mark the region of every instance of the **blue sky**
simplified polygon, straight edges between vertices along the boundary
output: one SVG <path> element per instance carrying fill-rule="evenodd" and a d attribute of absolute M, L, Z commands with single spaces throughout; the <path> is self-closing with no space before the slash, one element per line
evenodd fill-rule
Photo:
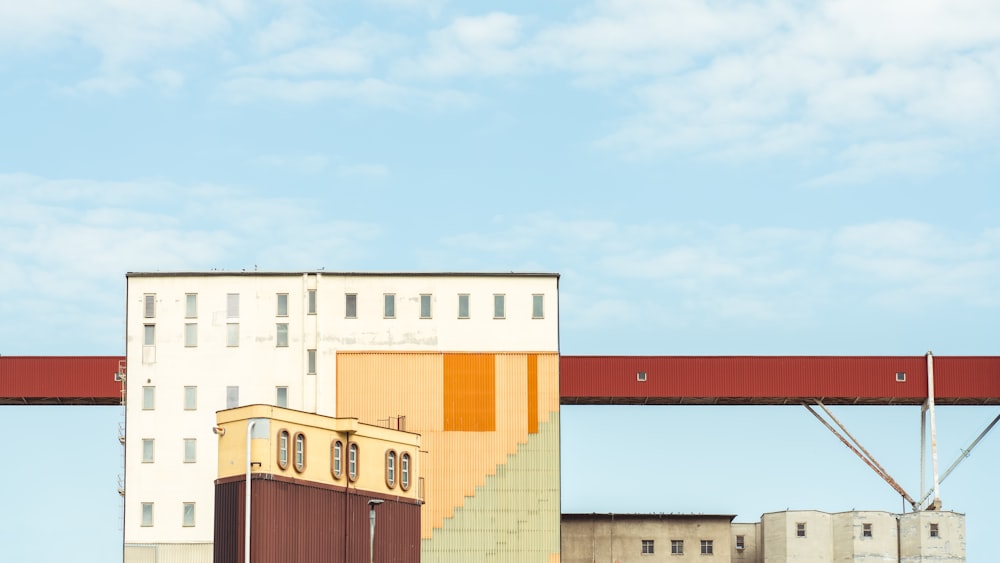
<path fill-rule="evenodd" d="M 458 3 L 441 0 L 374 0 L 367 2 L 273 2 L 154 0 L 139 3 L 54 0 L 0 4 L 0 236 L 0 355 L 122 354 L 125 271 L 210 269 L 430 271 L 552 271 L 561 273 L 561 347 L 565 354 L 670 354 L 997 355 L 1000 324 L 1000 5 L 990 1 L 669 2 L 645 1 Z M 736 513 L 743 522 L 785 508 L 901 510 L 899 498 L 801 408 L 589 408 L 563 409 L 563 510 Z M 117 408 L 0 408 L 0 422 L 23 429 L 5 451 L 42 458 L 40 465 L 5 463 L 0 472 L 9 509 L 0 518 L 0 536 L 13 560 L 112 560 L 119 554 Z M 998 495 L 990 477 L 1000 463 L 1000 440 L 990 435 L 944 486 L 944 507 L 967 513 L 969 562 L 1000 561 Z M 919 488 L 919 410 L 901 408 L 836 410 L 908 491 Z M 951 408 L 939 413 L 943 467 L 998 413 L 996 408 Z M 49 492 L 19 485 L 26 467 Z"/>

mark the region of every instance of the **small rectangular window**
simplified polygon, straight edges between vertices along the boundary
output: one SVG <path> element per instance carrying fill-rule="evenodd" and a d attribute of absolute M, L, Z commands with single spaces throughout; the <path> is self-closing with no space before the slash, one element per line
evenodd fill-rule
<path fill-rule="evenodd" d="M 240 327 L 239 323 L 227 323 L 226 327 L 227 333 L 227 347 L 239 347 L 239 338 L 240 332 L 239 327 Z"/>
<path fill-rule="evenodd" d="M 288 347 L 288 323 L 278 323 L 276 326 L 276 347 Z"/>
<path fill-rule="evenodd" d="M 470 313 L 469 294 L 458 294 L 458 319 L 470 319 Z"/>
<path fill-rule="evenodd" d="M 317 374 L 317 364 L 316 349 L 311 349 L 307 351 L 307 374 Z"/>
<path fill-rule="evenodd" d="M 799 537 L 806 537 L 806 524 L 804 523 L 797 523 L 796 526 L 796 536 Z"/>
<path fill-rule="evenodd" d="M 897 372 L 896 375 L 896 381 L 899 382 L 905 382 L 906 380 L 906 373 L 904 372 Z"/>
<path fill-rule="evenodd" d="M 654 540 L 643 539 L 641 542 L 641 554 L 654 554 Z"/>
<path fill-rule="evenodd" d="M 155 460 L 155 439 L 142 439 L 142 463 L 153 463 Z"/>
<path fill-rule="evenodd" d="M 357 294 L 345 294 L 345 318 L 353 319 L 357 318 Z"/>
<path fill-rule="evenodd" d="M 280 317 L 288 316 L 288 293 L 280 293 L 276 295 L 277 299 L 277 305 L 276 316 L 282 316 Z"/>
<path fill-rule="evenodd" d="M 872 530 L 872 524 L 870 523 L 864 523 L 862 524 L 863 528 L 862 536 L 868 538 L 869 538 L 873 537 Z"/>
<path fill-rule="evenodd" d="M 155 294 L 144 294 L 144 318 L 155 318 Z"/>
<path fill-rule="evenodd" d="M 197 386 L 184 386 L 184 410 L 197 410 Z"/>
<path fill-rule="evenodd" d="M 936 523 L 930 523 L 929 533 L 929 537 L 934 538 L 939 538 L 939 525 Z"/>
<path fill-rule="evenodd" d="M 146 324 L 148 325 L 144 325 L 144 339 L 143 344 L 146 346 L 155 346 L 155 325 L 151 324 Z"/>
<path fill-rule="evenodd" d="M 431 294 L 420 294 L 420 319 L 430 319 L 432 314 L 431 303 Z"/>
<path fill-rule="evenodd" d="M 185 295 L 185 318 L 197 318 L 197 294 L 189 293 Z"/>
<path fill-rule="evenodd" d="M 540 294 L 534 294 L 532 297 L 532 319 L 540 319 L 544 318 L 544 295 Z"/>
<path fill-rule="evenodd" d="M 384 294 L 384 318 L 395 318 L 395 294 Z"/>
<path fill-rule="evenodd" d="M 197 347 L 197 341 L 198 327 L 197 323 L 185 323 L 185 347 Z"/>
<path fill-rule="evenodd" d="M 191 527 L 195 526 L 195 502 L 184 502 L 183 506 L 182 527 Z"/>
<path fill-rule="evenodd" d="M 141 526 L 145 527 L 149 527 L 153 526 L 153 502 L 141 502 Z"/>
<path fill-rule="evenodd" d="M 142 402 L 142 410 L 155 410 L 155 386 L 142 386 L 143 393 Z"/>
<path fill-rule="evenodd" d="M 239 386 L 227 386 L 226 391 L 226 409 L 237 408 L 239 405 Z"/>
<path fill-rule="evenodd" d="M 288 405 L 287 400 L 287 394 L 288 388 L 284 386 L 276 387 L 276 406 L 284 408 L 287 408 Z"/>
<path fill-rule="evenodd" d="M 684 555 L 684 544 L 683 540 L 671 540 L 671 554 L 678 555 Z"/>
<path fill-rule="evenodd" d="M 745 536 L 741 535 L 737 535 L 736 537 L 735 546 L 737 550 L 744 550 L 745 548 Z"/>
<path fill-rule="evenodd" d="M 501 294 L 494 294 L 494 319 L 505 319 L 505 295 Z"/>
<path fill-rule="evenodd" d="M 317 297 L 315 289 L 309 289 L 307 292 L 308 299 L 307 310 L 308 314 L 317 314 Z"/>
<path fill-rule="evenodd" d="M 194 438 L 185 438 L 184 441 L 184 457 L 183 459 L 184 463 L 196 463 L 196 446 L 197 440 Z"/>
<path fill-rule="evenodd" d="M 227 318 L 239 318 L 239 314 L 240 296 L 238 293 L 231 293 L 227 295 Z"/>
<path fill-rule="evenodd" d="M 701 540 L 701 554 L 706 555 L 713 555 L 714 544 L 713 540 Z"/>

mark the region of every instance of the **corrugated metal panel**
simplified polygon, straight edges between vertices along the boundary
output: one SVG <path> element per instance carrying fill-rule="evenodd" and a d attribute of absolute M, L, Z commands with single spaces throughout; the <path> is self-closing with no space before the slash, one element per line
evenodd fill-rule
<path fill-rule="evenodd" d="M 41 404 L 119 404 L 121 399 L 121 383 L 115 381 L 114 376 L 125 357 L 110 356 L 44 357 L 40 356 L 9 356 L 0 358 L 0 403 Z"/>
<path fill-rule="evenodd" d="M 935 388 L 935 396 L 947 400 L 980 399 L 984 402 L 995 403 L 1000 394 L 1000 358 L 995 357 L 945 356 L 934 356 Z"/>
<path fill-rule="evenodd" d="M 343 488 L 325 487 L 282 479 L 255 479 L 252 484 L 251 561 L 255 563 L 288 562 L 331 562 L 365 563 L 369 562 L 369 500 L 380 497 L 384 502 L 376 510 L 375 562 L 417 563 L 420 559 L 420 504 L 352 489 L 348 495 Z M 244 480 L 219 480 L 216 486 L 216 502 L 215 563 L 241 563 L 243 559 L 243 516 Z"/>
<path fill-rule="evenodd" d="M 490 354 L 444 354 L 444 389 L 444 430 L 449 431 L 461 431 L 484 432 L 496 430 L 496 403 L 495 358 Z"/>
<path fill-rule="evenodd" d="M 564 404 L 706 402 L 757 404 L 793 404 L 803 399 L 820 398 L 829 403 L 898 404 L 919 404 L 927 396 L 926 357 L 801 357 L 787 356 L 765 357 L 754 356 L 732 357 L 627 356 L 612 357 L 592 356 L 563 356 L 560 362 L 561 400 Z M 950 398 L 951 402 L 972 401 L 1000 402 L 1000 358 L 958 358 L 934 357 L 938 398 Z M 900 372 L 907 374 L 904 382 L 898 382 L 895 375 Z M 639 372 L 645 373 L 646 381 L 639 381 Z"/>
<path fill-rule="evenodd" d="M 495 431 L 444 431 L 445 368 L 448 353 L 338 353 L 338 416 L 358 416 L 364 423 L 402 414 L 407 417 L 407 430 L 421 434 L 421 447 L 428 453 L 421 456 L 420 474 L 426 482 L 421 537 L 432 540 L 458 509 L 472 501 L 490 478 L 499 475 L 520 446 L 529 441 L 529 354 L 462 354 L 454 361 L 478 365 L 486 372 L 492 368 L 494 392 Z M 558 402 L 558 356 L 554 354 L 537 354 L 538 424 L 551 421 L 557 424 Z M 554 503 L 553 514 L 558 518 L 558 503 Z M 385 408 L 377 410 L 384 401 Z"/>

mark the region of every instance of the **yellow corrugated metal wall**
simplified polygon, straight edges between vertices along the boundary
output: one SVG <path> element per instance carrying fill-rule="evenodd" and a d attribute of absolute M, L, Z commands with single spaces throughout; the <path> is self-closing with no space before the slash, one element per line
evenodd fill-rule
<path fill-rule="evenodd" d="M 355 417 L 370 423 L 396 416 L 406 416 L 406 430 L 422 434 L 421 476 L 425 478 L 425 502 L 422 514 L 423 561 L 480 561 L 489 554 L 503 554 L 498 561 L 550 561 L 559 551 L 559 505 L 558 354 L 470 354 L 381 352 L 377 353 L 339 353 L 337 359 L 337 416 Z"/>

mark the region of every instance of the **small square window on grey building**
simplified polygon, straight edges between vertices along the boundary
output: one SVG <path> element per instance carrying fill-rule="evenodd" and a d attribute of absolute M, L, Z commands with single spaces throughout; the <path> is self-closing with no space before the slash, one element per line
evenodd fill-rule
<path fill-rule="evenodd" d="M 641 554 L 654 554 L 654 540 L 650 539 L 642 539 L 641 542 Z"/>

